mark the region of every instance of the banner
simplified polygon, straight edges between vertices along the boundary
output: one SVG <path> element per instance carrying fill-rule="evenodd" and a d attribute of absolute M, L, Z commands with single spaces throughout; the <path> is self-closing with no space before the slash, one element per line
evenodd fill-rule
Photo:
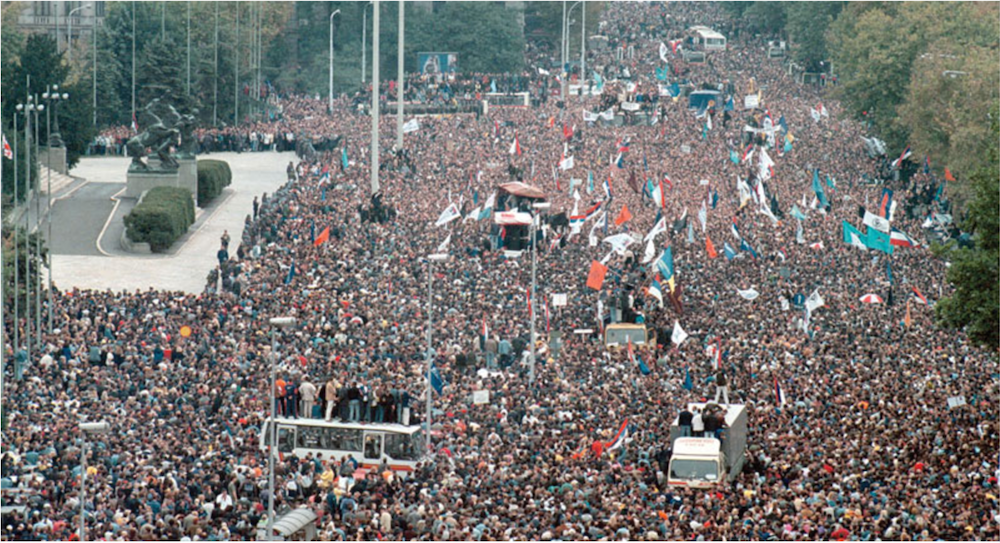
<path fill-rule="evenodd" d="M 406 134 L 418 131 L 420 128 L 419 121 L 415 118 L 406 122 L 403 126 L 403 133 Z"/>
<path fill-rule="evenodd" d="M 890 224 L 888 220 L 865 210 L 863 218 L 863 224 L 887 234 L 890 233 Z"/>
<path fill-rule="evenodd" d="M 458 71 L 457 53 L 439 52 L 421 52 L 417 53 L 418 59 L 418 64 L 421 74 L 429 74 L 434 75 L 438 74 L 453 73 Z"/>
<path fill-rule="evenodd" d="M 746 95 L 744 99 L 744 109 L 756 109 L 759 105 L 759 97 L 755 93 L 750 95 Z"/>

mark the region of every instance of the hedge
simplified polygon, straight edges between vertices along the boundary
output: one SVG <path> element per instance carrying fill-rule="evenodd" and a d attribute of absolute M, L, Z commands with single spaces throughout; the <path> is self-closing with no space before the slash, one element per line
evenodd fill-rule
<path fill-rule="evenodd" d="M 232 174 L 229 166 L 227 162 L 219 160 L 197 160 L 197 178 L 198 184 L 197 191 L 198 205 L 203 207 L 209 202 L 220 194 L 224 188 L 231 184 Z"/>
<path fill-rule="evenodd" d="M 190 191 L 184 188 L 170 187 L 157 187 L 148 191 L 140 204 L 123 218 L 131 241 L 136 242 L 148 242 L 153 252 L 162 252 L 169 248 L 176 240 L 184 234 L 195 219 L 194 203 Z"/>

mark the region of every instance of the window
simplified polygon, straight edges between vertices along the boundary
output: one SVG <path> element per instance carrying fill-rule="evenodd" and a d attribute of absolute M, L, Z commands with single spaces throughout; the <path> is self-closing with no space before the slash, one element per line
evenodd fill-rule
<path fill-rule="evenodd" d="M 338 450 L 356 452 L 362 451 L 362 432 L 359 430 L 340 428 L 327 428 L 325 435 L 325 439 L 322 443 L 325 449 Z"/>
<path fill-rule="evenodd" d="M 81 1 L 63 1 L 64 11 L 64 16 L 69 16 L 70 12 L 75 9 L 79 7 Z"/>
<path fill-rule="evenodd" d="M 407 460 L 414 461 L 419 459 L 421 448 L 415 445 L 422 445 L 422 437 L 419 432 L 412 436 L 401 434 L 385 434 L 385 453 L 394 460 Z M 419 443 L 415 442 L 415 438 L 419 439 Z"/>
<path fill-rule="evenodd" d="M 35 1 L 33 11 L 35 16 L 51 16 L 53 3 L 46 1 Z"/>
<path fill-rule="evenodd" d="M 294 427 L 278 427 L 278 451 L 282 453 L 291 453 L 295 447 L 295 436 L 296 432 Z"/>
<path fill-rule="evenodd" d="M 322 438 L 326 433 L 324 428 L 305 426 L 299 426 L 297 434 L 297 446 L 301 448 L 318 449 L 323 448 L 321 444 Z"/>
<path fill-rule="evenodd" d="M 95 1 L 95 15 L 98 17 L 105 17 L 105 1 Z"/>
<path fill-rule="evenodd" d="M 719 467 L 717 461 L 707 460 L 698 460 L 678 459 L 674 458 L 670 464 L 670 477 L 674 479 L 701 480 L 714 482 L 718 480 Z"/>
<path fill-rule="evenodd" d="M 382 454 L 382 439 L 383 435 L 379 433 L 366 434 L 365 438 L 364 457 L 367 459 L 380 459 Z"/>

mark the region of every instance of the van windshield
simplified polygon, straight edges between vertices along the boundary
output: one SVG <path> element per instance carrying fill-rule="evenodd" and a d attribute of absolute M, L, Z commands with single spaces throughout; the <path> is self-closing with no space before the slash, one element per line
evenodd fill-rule
<path fill-rule="evenodd" d="M 694 480 L 717 481 L 719 477 L 718 461 L 709 460 L 698 460 L 674 458 L 670 464 L 670 478 L 677 479 Z"/>

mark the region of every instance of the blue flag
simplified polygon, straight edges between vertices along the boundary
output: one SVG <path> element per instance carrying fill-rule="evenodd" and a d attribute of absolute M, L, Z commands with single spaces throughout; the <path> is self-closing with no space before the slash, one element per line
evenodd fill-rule
<path fill-rule="evenodd" d="M 886 271 L 888 279 L 890 283 L 890 284 L 894 284 L 894 279 L 893 279 L 891 262 L 892 261 L 887 259 L 886 264 Z"/>
<path fill-rule="evenodd" d="M 791 212 L 792 217 L 799 220 L 804 220 L 807 218 L 806 217 L 797 206 L 798 205 L 793 205 Z"/>
<path fill-rule="evenodd" d="M 693 391 L 693 383 L 689 371 L 689 367 L 685 367 L 685 377 L 684 381 L 683 388 L 689 391 Z"/>
<path fill-rule="evenodd" d="M 495 80 L 491 80 L 491 84 L 490 82 L 491 88 L 491 92 L 493 93 L 497 93 L 497 89 Z"/>
<path fill-rule="evenodd" d="M 666 67 L 656 67 L 655 70 L 655 76 L 658 80 L 662 81 L 666 81 L 667 77 L 667 71 Z"/>
<path fill-rule="evenodd" d="M 286 285 L 290 284 L 293 279 L 295 276 L 295 266 L 293 262 L 286 277 L 284 281 L 285 286 Z"/>
<path fill-rule="evenodd" d="M 726 111 L 733 111 L 735 110 L 733 97 L 731 96 L 730 96 L 725 105 L 723 110 Z"/>
<path fill-rule="evenodd" d="M 321 201 L 326 201 L 326 186 L 324 185 L 321 190 Z"/>
<path fill-rule="evenodd" d="M 741 250 L 750 252 L 755 260 L 756 258 L 757 260 L 757 254 L 753 248 L 749 245 L 745 239 L 741 239 Z"/>
<path fill-rule="evenodd" d="M 735 164 L 739 164 L 740 160 L 739 155 L 735 150 L 730 150 L 730 154 L 729 157 L 731 161 Z"/>
<path fill-rule="evenodd" d="M 715 209 L 719 200 L 719 198 L 718 194 L 716 190 L 713 190 L 711 204 L 712 209 Z"/>
<path fill-rule="evenodd" d="M 346 147 L 345 145 L 342 149 L 342 165 L 344 170 L 348 169 L 348 156 Z"/>
<path fill-rule="evenodd" d="M 736 251 L 730 246 L 729 246 L 728 242 L 724 242 L 724 253 L 727 259 L 728 260 L 732 260 L 736 255 Z"/>
<path fill-rule="evenodd" d="M 594 70 L 593 75 L 593 76 L 595 87 L 599 90 L 603 88 L 603 80 L 601 76 L 595 71 Z"/>
<path fill-rule="evenodd" d="M 672 83 L 669 89 L 669 93 L 671 96 L 677 98 L 680 94 L 680 88 L 677 82 L 673 83 Z"/>
<path fill-rule="evenodd" d="M 787 124 L 783 115 L 779 118 L 778 124 L 781 128 L 783 132 L 787 134 L 789 130 Z"/>
<path fill-rule="evenodd" d="M 650 374 L 651 372 L 650 368 L 646 364 L 639 355 L 640 354 L 636 353 L 636 358 L 638 362 L 638 366 L 641 374 L 645 376 Z"/>
<path fill-rule="evenodd" d="M 793 146 L 791 141 L 786 138 L 783 150 L 784 154 L 785 153 L 791 152 L 793 150 Z"/>
<path fill-rule="evenodd" d="M 433 388 L 439 395 L 443 393 L 443 388 L 446 383 L 440 374 L 439 370 L 436 366 L 432 364 L 430 375 L 430 383 Z"/>
<path fill-rule="evenodd" d="M 812 188 L 816 195 L 819 202 L 822 207 L 826 207 L 828 203 L 819 178 L 818 169 L 814 169 L 814 172 L 812 184 Z"/>
<path fill-rule="evenodd" d="M 645 152 L 643 155 L 643 163 L 644 171 L 648 171 L 648 164 Z"/>

